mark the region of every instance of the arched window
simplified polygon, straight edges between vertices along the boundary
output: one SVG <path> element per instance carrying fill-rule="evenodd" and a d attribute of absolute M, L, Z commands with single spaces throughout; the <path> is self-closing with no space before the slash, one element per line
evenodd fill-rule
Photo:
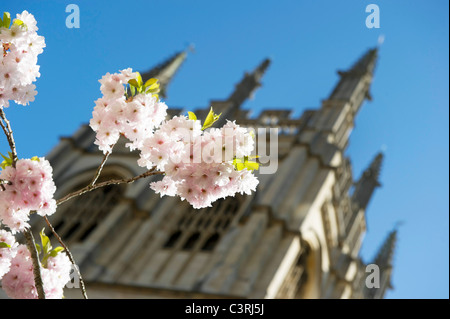
<path fill-rule="evenodd" d="M 220 237 L 218 233 L 215 233 L 210 236 L 209 237 L 206 241 L 202 247 L 201 251 L 212 251 L 219 240 Z"/>
<path fill-rule="evenodd" d="M 282 299 L 286 299 L 301 298 L 303 295 L 303 291 L 306 283 L 308 279 L 308 272 L 307 261 L 310 253 L 310 249 L 308 245 L 301 250 L 295 262 L 291 267 L 286 276 L 275 298 Z"/>
<path fill-rule="evenodd" d="M 189 237 L 184 244 L 182 249 L 185 250 L 190 250 L 195 246 L 198 241 L 200 237 L 200 233 L 199 232 L 195 232 L 190 236 Z"/>
<path fill-rule="evenodd" d="M 182 233 L 179 230 L 173 233 L 172 234 L 164 245 L 164 248 L 171 248 L 175 245 Z"/>
<path fill-rule="evenodd" d="M 55 230 L 66 243 L 77 243 L 85 241 L 95 230 L 101 222 L 105 219 L 109 212 L 113 210 L 123 196 L 125 186 L 121 185 L 109 185 L 84 194 L 83 194 L 60 205 L 55 215 L 57 219 L 53 222 L 51 217 L 50 219 L 53 224 Z M 121 179 L 116 175 L 111 174 L 103 177 L 97 182 L 114 179 Z M 86 186 L 91 181 L 87 181 L 74 187 L 72 191 L 78 190 Z M 53 235 L 49 233 L 50 237 Z"/>
<path fill-rule="evenodd" d="M 233 198 L 222 199 L 214 203 L 213 207 L 196 210 L 188 206 L 183 213 L 175 223 L 175 225 L 169 237 L 163 245 L 164 249 L 200 250 L 206 252 L 213 251 L 220 239 L 222 234 L 227 231 L 237 214 L 241 199 L 237 197 Z"/>

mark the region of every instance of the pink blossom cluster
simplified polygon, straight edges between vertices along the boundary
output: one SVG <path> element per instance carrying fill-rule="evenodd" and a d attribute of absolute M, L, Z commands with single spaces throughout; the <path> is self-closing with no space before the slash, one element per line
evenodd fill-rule
<path fill-rule="evenodd" d="M 36 31 L 38 30 L 34 16 L 24 10 L 21 14 L 17 14 L 10 27 L 0 26 L 0 61 L 0 108 L 9 106 L 9 101 L 12 100 L 21 105 L 28 105 L 28 103 L 33 101 L 36 94 L 34 82 L 40 75 L 37 63 L 37 56 L 42 53 L 45 46 L 44 37 L 38 35 Z"/>
<path fill-rule="evenodd" d="M 4 224 L 9 227 L 12 232 L 22 231 L 30 225 L 28 223 L 30 211 L 36 211 L 40 216 L 50 215 L 54 213 L 56 209 L 56 202 L 53 197 L 56 187 L 52 178 L 52 168 L 49 162 L 43 158 L 37 158 L 33 159 L 21 159 L 16 162 L 16 167 L 10 166 L 5 167 L 0 173 L 0 179 L 9 182 L 3 186 L 0 190 L 0 221 Z"/>
<path fill-rule="evenodd" d="M 154 134 L 145 139 L 138 162 L 139 165 L 149 168 L 155 166 L 166 174 L 161 181 L 154 182 L 150 185 L 153 190 L 161 195 L 173 196 L 177 195 L 186 200 L 195 208 L 209 207 L 217 199 L 233 196 L 237 193 L 244 193 L 249 194 L 256 189 L 258 181 L 251 171 L 246 169 L 237 170 L 233 164 L 233 159 L 250 155 L 254 148 L 253 139 L 247 129 L 229 121 L 221 128 L 212 128 L 203 133 L 199 120 L 191 120 L 184 116 L 178 116 L 164 122 Z"/>
<path fill-rule="evenodd" d="M 96 139 L 95 143 L 104 153 L 111 152 L 113 146 L 118 140 L 121 134 L 131 141 L 127 145 L 132 150 L 140 147 L 144 137 L 150 135 L 153 131 L 164 119 L 166 115 L 167 107 L 165 103 L 161 102 L 150 94 L 140 93 L 129 98 L 126 97 L 126 86 L 129 80 L 136 79 L 137 74 L 132 72 L 132 69 L 128 68 L 117 73 L 104 75 L 100 81 L 101 85 L 100 89 L 104 96 L 96 101 L 90 124 L 91 128 L 96 132 Z"/>
<path fill-rule="evenodd" d="M 2 284 L 2 288 L 10 298 L 17 299 L 38 299 L 37 290 L 35 286 L 32 259 L 29 251 L 25 245 L 19 245 L 17 249 L 17 254 L 12 260 L 9 272 L 3 276 Z M 71 265 L 70 261 L 65 253 L 59 253 L 54 257 L 48 257 L 45 267 L 41 267 L 41 275 L 46 299 L 61 299 L 63 296 L 63 288 L 70 279 Z"/>
<path fill-rule="evenodd" d="M 0 246 L 0 280 L 10 269 L 11 264 L 11 260 L 16 256 L 18 243 L 16 241 L 14 235 L 4 229 L 0 229 L 0 244 L 5 244 L 5 246 Z"/>

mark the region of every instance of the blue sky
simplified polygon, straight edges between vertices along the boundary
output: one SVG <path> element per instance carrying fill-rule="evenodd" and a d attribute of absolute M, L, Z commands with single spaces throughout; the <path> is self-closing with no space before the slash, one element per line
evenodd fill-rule
<path fill-rule="evenodd" d="M 36 83 L 38 92 L 35 102 L 26 107 L 13 105 L 5 111 L 12 123 L 20 157 L 45 156 L 58 142 L 60 137 L 72 135 L 81 124 L 88 122 L 96 99 L 100 96 L 98 79 L 104 74 L 128 67 L 144 71 L 192 43 L 196 46 L 169 87 L 167 102 L 168 106 L 192 108 L 207 106 L 210 100 L 226 98 L 246 71 L 251 70 L 267 56 L 273 61 L 263 80 L 263 87 L 256 92 L 255 98 L 242 106 L 257 113 L 264 108 L 291 108 L 299 116 L 305 109 L 319 107 L 322 99 L 327 98 L 338 79 L 336 70 L 348 68 L 365 50 L 376 45 L 379 35 L 385 36 L 371 91 L 374 100 L 366 103 L 358 115 L 347 153 L 351 158 L 356 179 L 380 149 L 385 149 L 385 160 L 381 176 L 382 187 L 376 191 L 367 211 L 368 230 L 362 249 L 362 257 L 368 261 L 397 221 L 405 221 L 399 232 L 399 239 L 394 263 L 393 282 L 395 289 L 388 293 L 388 298 L 449 298 L 449 78 L 448 1 L 392 1 L 382 0 L 360 1 L 189 1 L 38 1 L 23 0 L 2 2 L 2 11 L 9 11 L 13 15 L 26 9 L 37 17 L 40 34 L 46 37 L 47 48 L 39 58 L 41 76 Z M 365 26 L 366 6 L 373 3 L 380 7 L 380 29 L 369 29 Z M 66 5 L 77 3 L 80 9 L 80 29 L 66 28 Z M 8 151 L 6 140 L 0 139 L 0 153 Z"/>

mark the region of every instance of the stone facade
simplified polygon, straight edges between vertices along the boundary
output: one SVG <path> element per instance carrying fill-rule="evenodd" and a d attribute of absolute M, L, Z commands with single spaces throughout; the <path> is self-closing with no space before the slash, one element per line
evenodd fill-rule
<path fill-rule="evenodd" d="M 265 59 L 252 73 L 246 73 L 228 99 L 210 102 L 215 111 L 243 126 L 258 128 L 278 128 L 278 168 L 275 174 L 260 175 L 260 184 L 255 194 L 220 200 L 208 209 L 194 210 L 178 198 L 160 197 L 148 188 L 149 182 L 157 177 L 142 179 L 130 184 L 100 189 L 64 203 L 50 220 L 66 241 L 80 267 L 91 298 L 382 298 L 390 285 L 390 272 L 396 233 L 388 237 L 376 260 L 382 271 L 382 285 L 376 292 L 365 287 L 366 265 L 358 255 L 366 229 L 365 210 L 377 185 L 382 156 L 378 154 L 363 175 L 354 183 L 350 161 L 344 154 L 357 113 L 366 98 L 370 98 L 369 90 L 377 57 L 377 49 L 370 49 L 347 71 L 339 72 L 340 80 L 328 98 L 323 101 L 320 108 L 306 111 L 300 118 L 291 118 L 291 110 L 265 110 L 255 119 L 239 107 L 261 84 L 261 78 L 271 62 Z M 58 189 L 56 198 L 89 183 L 103 156 L 94 144 L 95 133 L 85 124 L 71 137 L 63 138 L 47 157 L 54 168 L 54 176 Z M 137 154 L 128 152 L 122 140 L 115 147 L 102 174 L 102 178 L 130 178 L 145 171 L 136 164 Z M 186 57 L 186 52 L 180 52 L 143 76 L 162 77 L 166 86 Z M 66 289 L 67 298 L 82 298 L 78 289 Z M 45 225 L 37 219 L 33 226 L 37 233 Z M 210 106 L 196 111 L 198 117 L 203 118 Z M 187 110 L 173 109 L 170 116 Z"/>

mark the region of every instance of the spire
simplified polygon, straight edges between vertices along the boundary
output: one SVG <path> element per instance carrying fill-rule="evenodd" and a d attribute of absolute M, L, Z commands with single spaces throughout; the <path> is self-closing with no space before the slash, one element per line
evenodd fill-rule
<path fill-rule="evenodd" d="M 178 52 L 162 63 L 158 65 L 152 69 L 142 74 L 143 82 L 151 78 L 157 78 L 159 81 L 161 90 L 159 94 L 162 98 L 167 98 L 167 87 L 175 74 L 185 60 L 187 56 L 187 51 L 192 51 L 191 46 L 189 48 L 183 51 Z"/>
<path fill-rule="evenodd" d="M 358 98 L 355 102 L 355 111 L 358 110 L 363 101 L 363 98 L 359 98 L 360 96 L 371 99 L 369 92 L 369 87 L 373 74 L 378 56 L 378 48 L 372 48 L 367 51 L 356 63 L 354 63 L 350 69 L 345 71 L 337 71 L 341 78 L 339 82 L 334 89 L 329 98 L 329 100 L 351 100 L 358 96 Z M 363 86 L 358 85 L 363 79 L 367 83 Z"/>
<path fill-rule="evenodd" d="M 376 187 L 380 187 L 379 178 L 380 172 L 383 159 L 383 153 L 379 152 L 376 156 L 368 168 L 364 172 L 360 178 L 356 183 L 352 198 L 353 203 L 358 206 L 359 209 L 366 209 Z"/>
<path fill-rule="evenodd" d="M 366 74 L 373 74 L 373 73 L 378 55 L 378 48 L 372 48 L 367 51 L 348 71 L 338 71 L 339 76 L 360 76 Z"/>
<path fill-rule="evenodd" d="M 256 89 L 261 86 L 260 81 L 265 72 L 270 64 L 270 59 L 266 59 L 251 73 L 245 73 L 244 77 L 241 82 L 237 84 L 235 89 L 228 99 L 229 102 L 232 102 L 234 107 L 237 108 L 248 98 L 250 98 Z"/>
<path fill-rule="evenodd" d="M 392 264 L 395 246 L 397 239 L 397 234 L 398 230 L 396 226 L 389 234 L 380 248 L 375 258 L 374 263 L 380 266 L 380 267 L 383 266 L 392 267 Z"/>
<path fill-rule="evenodd" d="M 383 298 L 386 293 L 388 289 L 392 289 L 393 287 L 391 282 L 391 278 L 393 266 L 393 259 L 397 240 L 397 236 L 398 230 L 396 225 L 393 230 L 389 233 L 387 237 L 381 246 L 375 258 L 372 263 L 378 266 L 380 271 L 379 278 L 379 288 L 366 288 L 365 292 L 366 298 L 373 299 L 379 299 Z"/>
<path fill-rule="evenodd" d="M 374 48 L 367 51 L 346 71 L 338 71 L 340 78 L 337 84 L 333 89 L 328 98 L 322 101 L 322 107 L 315 114 L 308 125 L 323 135 L 322 139 L 326 140 L 331 144 L 340 149 L 343 150 L 348 146 L 349 138 L 354 126 L 356 116 L 366 98 L 372 100 L 369 91 L 378 54 L 378 49 Z"/>

